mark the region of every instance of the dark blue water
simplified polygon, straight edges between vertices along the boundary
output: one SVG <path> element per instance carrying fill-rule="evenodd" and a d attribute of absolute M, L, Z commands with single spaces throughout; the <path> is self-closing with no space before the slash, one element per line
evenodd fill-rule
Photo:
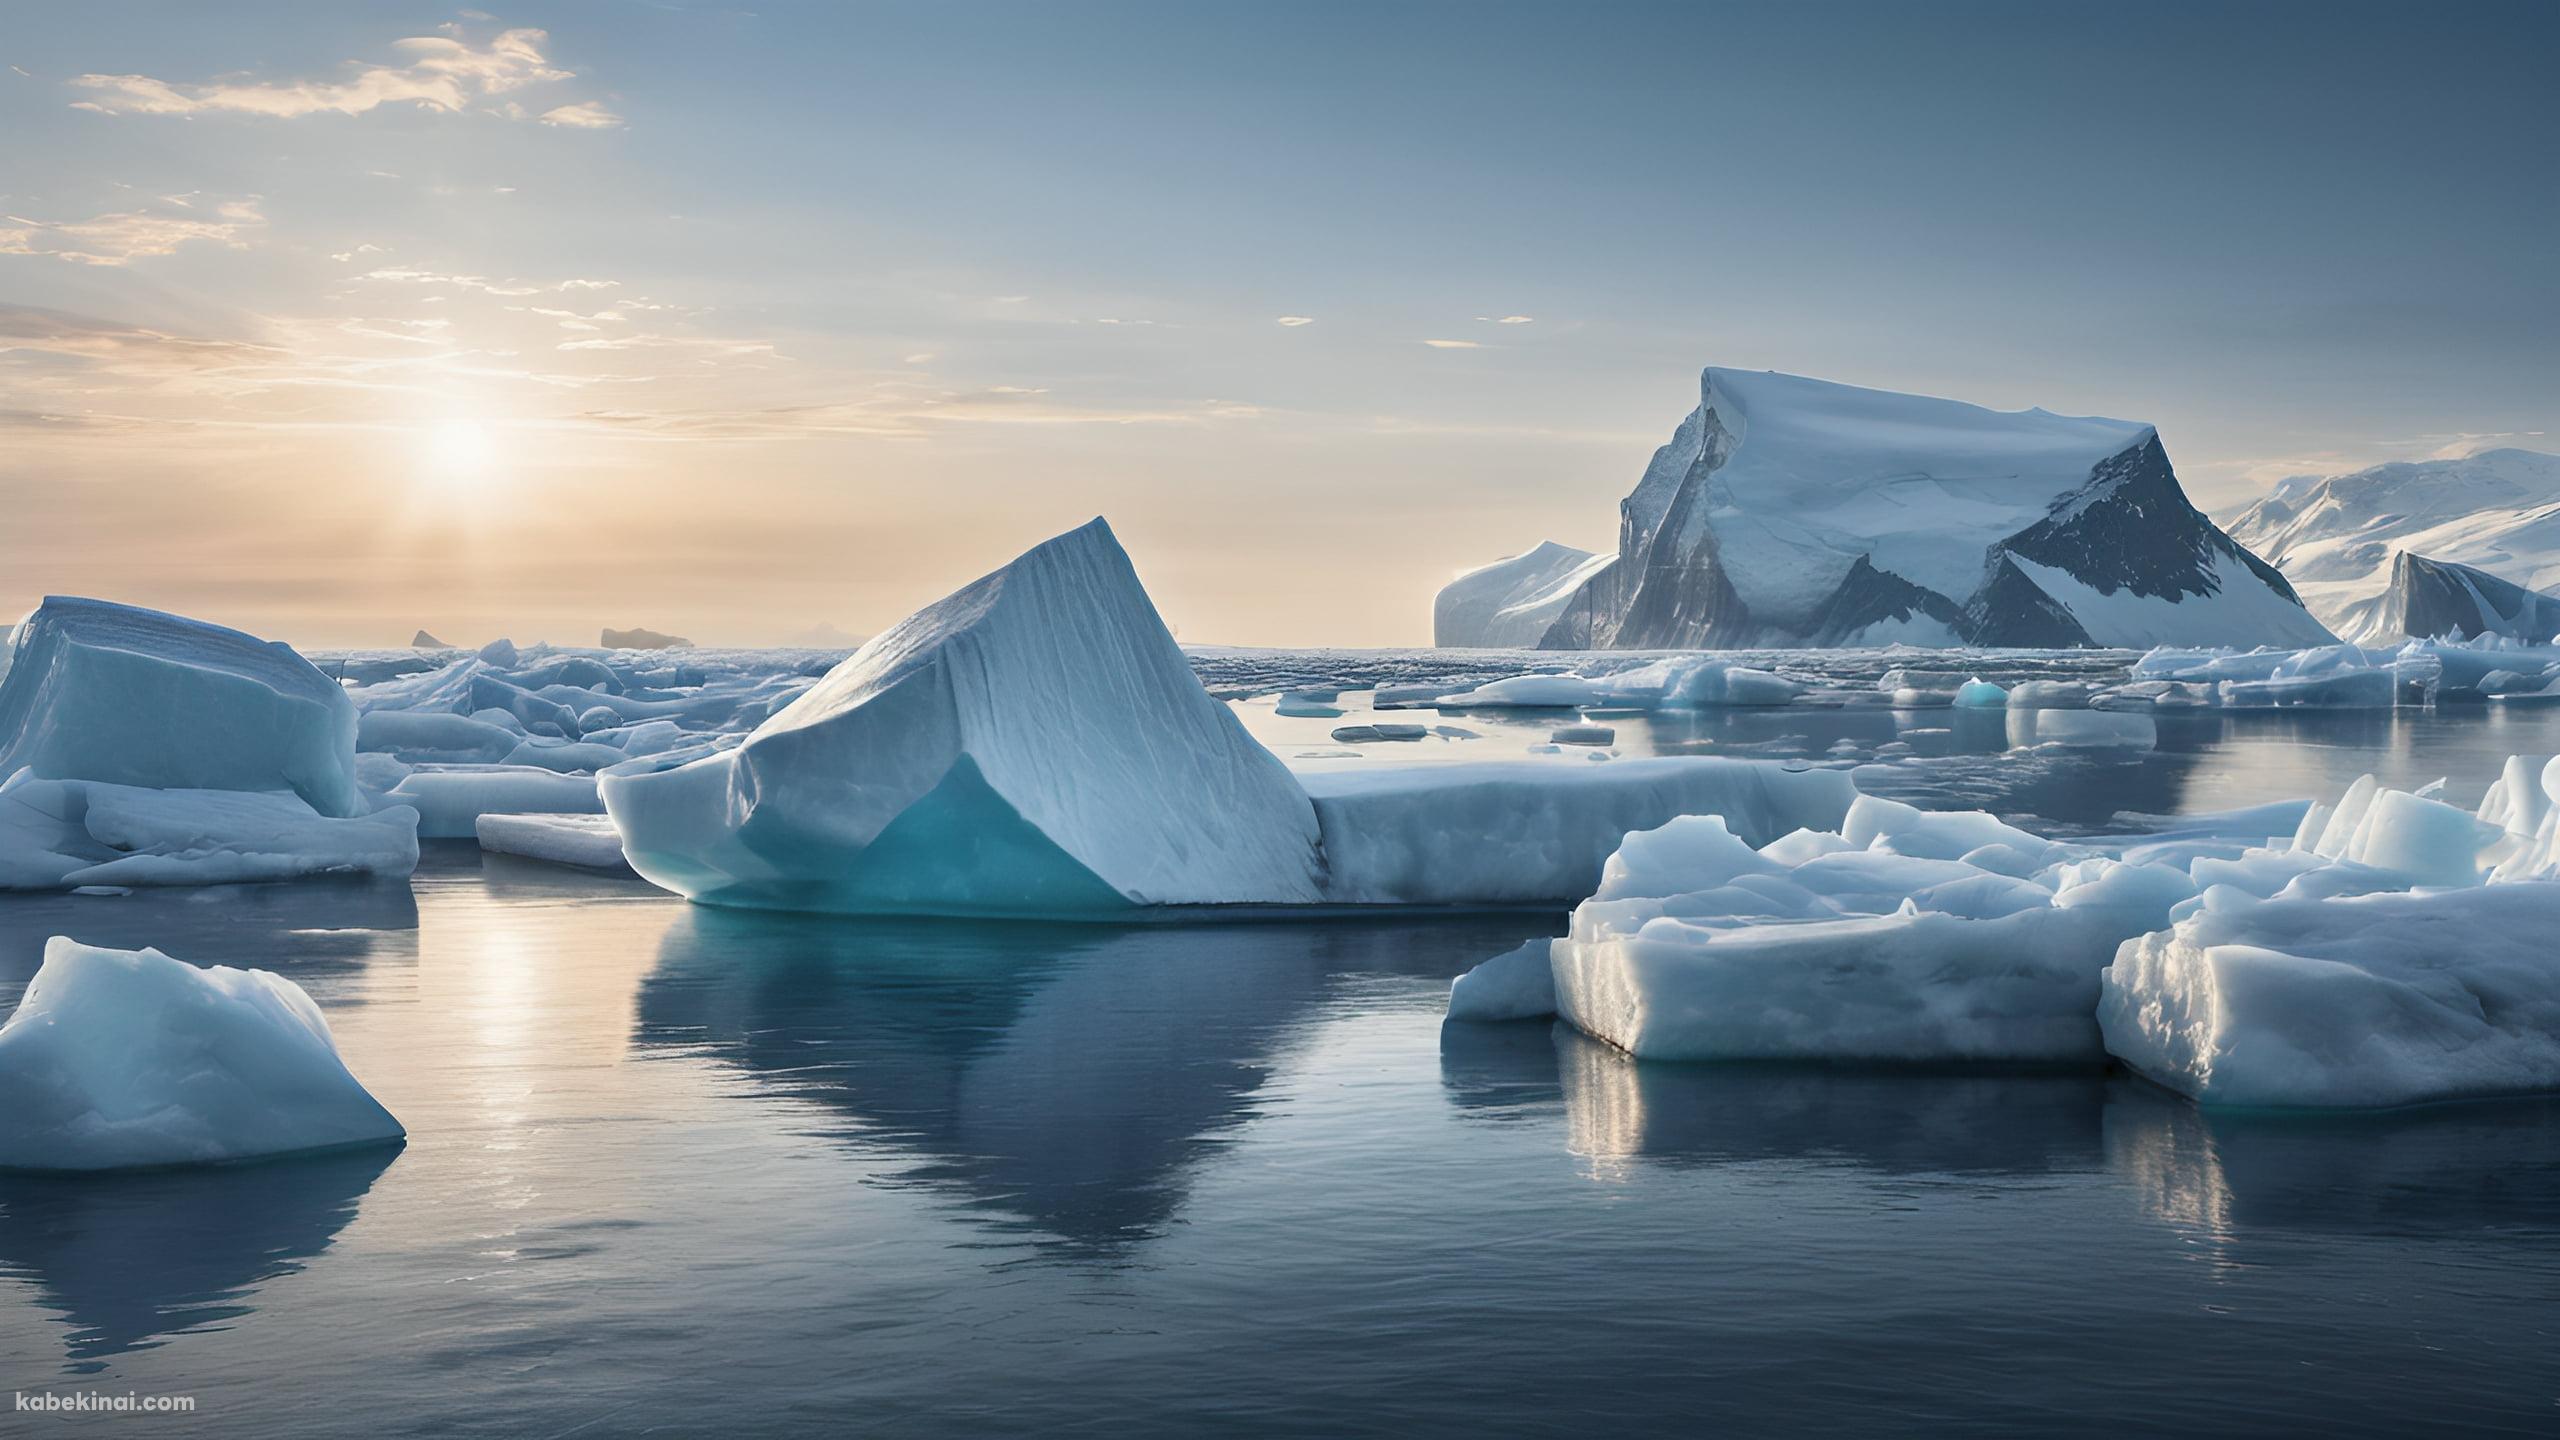
<path fill-rule="evenodd" d="M 1448 977 L 1561 921 L 1537 915 L 1125 929 L 803 919 L 697 910 L 646 889 L 442 848 L 410 887 L 322 885 L 0 901 L 0 1004 L 15 1000 L 48 933 L 283 970 L 323 1003 L 354 1069 L 412 1131 L 403 1151 L 78 1183 L 0 1177 L 0 1376 L 12 1389 L 193 1395 L 196 1414 L 134 1421 L 188 1434 L 1440 1434 L 1652 1431 L 2397 1433 L 2560 1430 L 2560 1105 L 2506 1103 L 2337 1120 L 2219 1120 L 2120 1076 L 1646 1066 L 1544 1024 L 1443 1029 Z M 2211 726 L 2134 755 L 2018 759 L 1956 743 L 1861 779 L 2095 826 L 2117 812 L 2220 808 L 2330 788 L 2363 767 L 2475 789 L 2509 750 L 2560 749 L 2559 737 L 2477 714 Z M 1759 717 L 1715 722 L 1660 748 L 1790 743 Z M 12 1432 L 100 1422 L 13 1416 Z"/>

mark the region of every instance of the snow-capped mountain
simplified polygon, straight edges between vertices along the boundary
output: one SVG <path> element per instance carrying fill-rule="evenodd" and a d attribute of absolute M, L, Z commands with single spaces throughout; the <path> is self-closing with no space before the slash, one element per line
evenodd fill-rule
<path fill-rule="evenodd" d="M 2391 638 L 2401 632 L 2374 630 L 2393 581 L 2394 556 L 2407 551 L 2439 564 L 2466 566 L 2534 591 L 2560 589 L 2560 456 L 2516 449 L 2494 449 L 2457 459 L 2389 463 L 2338 477 L 2290 479 L 2231 521 L 2230 534 L 2282 569 L 2315 615 L 2348 638 Z"/>
<path fill-rule="evenodd" d="M 2348 607 L 2340 628 L 2381 642 L 2402 637 L 2433 638 L 2457 632 L 2470 639 L 2495 633 L 2542 645 L 2560 634 L 2560 598 L 2526 589 L 2471 566 L 2435 560 L 2405 550 L 2394 553 L 2389 584 L 2382 594 Z"/>
<path fill-rule="evenodd" d="M 1968 644 L 1993 646 L 2316 645 L 2332 639 L 2278 572 L 2232 540 L 2187 501 L 2152 426 L 2138 422 L 1992 410 L 1956 401 L 1872 390 L 1790 375 L 1707 368 L 1701 398 L 1622 505 L 1619 553 L 1573 594 L 1539 643 L 1546 648 L 1725 648 L 1754 645 Z"/>
<path fill-rule="evenodd" d="M 1438 592 L 1434 609 L 1434 645 L 1445 647 L 1535 647 L 1590 573 L 1612 562 L 1610 557 L 1547 541 L 1526 552 L 1463 573 Z"/>

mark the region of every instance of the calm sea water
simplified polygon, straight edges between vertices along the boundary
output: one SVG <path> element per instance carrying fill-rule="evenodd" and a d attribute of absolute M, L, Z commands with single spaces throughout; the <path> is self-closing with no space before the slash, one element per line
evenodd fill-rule
<path fill-rule="evenodd" d="M 1545 1024 L 1442 1028 L 1449 977 L 1562 921 L 1540 914 L 1124 929 L 766 917 L 692 908 L 648 888 L 439 847 L 410 886 L 312 885 L 0 901 L 0 1004 L 14 1003 L 49 933 L 283 970 L 323 1004 L 354 1070 L 411 1129 L 402 1151 L 72 1182 L 0 1176 L 0 1377 L 14 1389 L 193 1395 L 198 1412 L 134 1425 L 220 1434 L 1414 1434 L 1817 1429 L 1856 1433 L 2560 1431 L 2560 1105 L 2505 1103 L 2331 1120 L 2220 1120 L 2119 1076 L 1642 1065 Z M 2448 774 L 2467 801 L 2509 752 L 2560 752 L 2560 715 L 2520 711 L 2175 721 L 2150 751 L 2011 755 L 1946 716 L 1791 712 L 1628 725 L 1620 748 L 1821 755 L 1851 739 L 1870 788 L 2077 828 L 2330 791 L 2367 768 L 2405 784 Z M 12 1434 L 102 1422 L 18 1416 Z M 1481 736 L 1541 721 L 1472 717 Z"/>

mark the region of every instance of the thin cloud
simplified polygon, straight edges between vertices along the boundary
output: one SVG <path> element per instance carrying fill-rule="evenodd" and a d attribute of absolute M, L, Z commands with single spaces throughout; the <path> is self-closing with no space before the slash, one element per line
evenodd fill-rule
<path fill-rule="evenodd" d="M 434 111 L 458 113 L 477 108 L 492 114 L 527 115 L 520 106 L 485 106 L 489 99 L 531 86 L 573 79 L 575 74 L 548 61 L 548 33 L 534 28 L 511 29 L 477 45 L 449 26 L 444 34 L 405 38 L 392 43 L 401 58 L 397 63 L 350 63 L 343 79 L 270 82 L 238 77 L 184 84 L 142 75 L 83 74 L 69 83 L 92 94 L 73 107 L 108 114 L 179 116 L 224 113 L 286 119 L 321 114 L 359 115 L 387 105 L 415 104 Z M 619 121 L 611 112 L 591 102 L 576 102 L 543 113 L 545 122 L 581 128 L 603 128 Z M 552 119 L 572 111 L 576 118 Z"/>
<path fill-rule="evenodd" d="M 1481 322 L 1508 325 L 1518 325 L 1534 323 L 1534 317 L 1516 314 L 1498 317 L 1480 315 L 1474 318 Z"/>
<path fill-rule="evenodd" d="M 598 102 L 586 101 L 556 107 L 541 114 L 539 118 L 544 125 L 581 129 L 608 129 L 621 127 L 625 123 L 623 117 Z"/>
<path fill-rule="evenodd" d="M 1284 327 L 1299 327 L 1314 323 L 1314 317 L 1294 315 L 1278 317 L 1276 323 Z"/>
<path fill-rule="evenodd" d="M 1456 339 L 1427 339 L 1420 342 L 1435 349 L 1453 350 L 1469 350 L 1482 348 L 1479 342 Z"/>
<path fill-rule="evenodd" d="M 248 246 L 243 233 L 263 226 L 266 220 L 253 199 L 222 202 L 209 218 L 181 197 L 171 197 L 167 203 L 188 213 L 145 210 L 111 213 L 76 222 L 53 222 L 12 215 L 0 217 L 0 255 L 48 255 L 67 262 L 97 266 L 123 266 L 139 258 L 170 255 L 189 242 L 215 243 L 237 249 Z"/>

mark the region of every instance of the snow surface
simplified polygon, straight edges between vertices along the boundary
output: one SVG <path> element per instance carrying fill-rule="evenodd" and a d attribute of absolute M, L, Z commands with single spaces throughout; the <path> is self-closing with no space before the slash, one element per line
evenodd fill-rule
<path fill-rule="evenodd" d="M 1315 811 L 1289 772 L 1200 687 L 1106 524 L 1098 520 L 1045 543 L 876 637 L 734 749 L 666 769 L 619 767 L 600 786 L 634 868 L 657 884 L 712 903 L 825 910 L 1091 913 L 1138 904 L 1311 903 L 1322 897 Z"/>
<path fill-rule="evenodd" d="M 2284 571 L 2312 612 L 2344 637 L 2378 643 L 2401 637 L 2373 634 L 2397 552 L 2474 567 L 2532 590 L 2560 589 L 2560 456 L 2516 449 L 2492 449 L 2463 458 L 2392 463 L 2314 481 L 2294 481 L 2242 513 L 2228 526 L 2233 537 Z"/>
<path fill-rule="evenodd" d="M 42 965 L 0 1033 L 0 1168 L 86 1170 L 220 1162 L 399 1140 L 404 1129 L 347 1071 L 318 1007 L 290 980 L 261 970 L 193 967 L 153 950 L 127 951 L 92 947 L 58 935 L 47 943 Z"/>
<path fill-rule="evenodd" d="M 1615 561 L 1614 555 L 1600 555 L 1547 541 L 1528 551 L 1461 574 L 1438 592 L 1434 607 L 1434 645 L 1446 647 L 1534 647 L 1586 579 Z"/>
<path fill-rule="evenodd" d="M 15 630 L 0 688 L 0 775 L 27 769 L 39 778 L 90 780 L 153 788 L 292 792 L 322 815 L 344 817 L 363 813 L 353 773 L 355 710 L 340 687 L 289 648 L 216 625 L 106 601 L 51 596 Z"/>

